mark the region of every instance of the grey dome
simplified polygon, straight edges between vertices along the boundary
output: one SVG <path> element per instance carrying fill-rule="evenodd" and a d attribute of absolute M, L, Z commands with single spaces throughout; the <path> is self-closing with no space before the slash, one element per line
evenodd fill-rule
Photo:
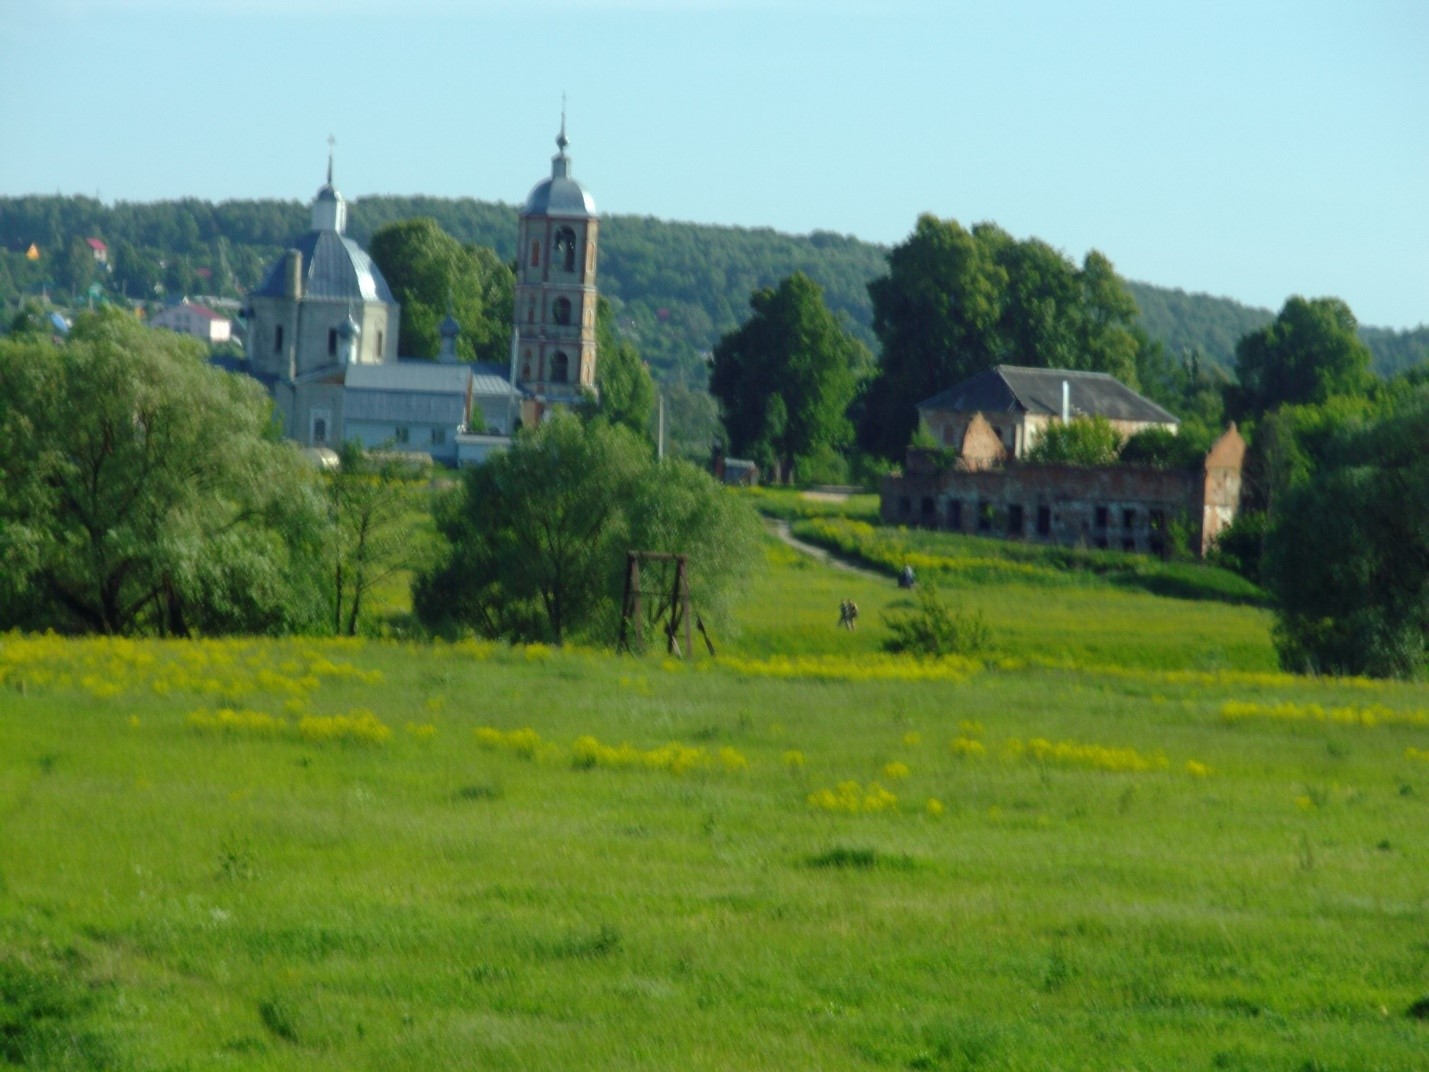
<path fill-rule="evenodd" d="M 597 210 L 592 196 L 575 180 L 568 177 L 553 177 L 537 184 L 530 193 L 521 215 L 543 215 L 593 218 L 597 216 Z"/>
<path fill-rule="evenodd" d="M 361 333 L 360 325 L 354 320 L 351 310 L 349 310 L 348 316 L 338 330 L 341 337 L 347 339 L 359 337 Z"/>
<path fill-rule="evenodd" d="M 558 154 L 552 158 L 552 177 L 542 181 L 531 190 L 521 214 L 523 216 L 540 215 L 587 218 L 598 216 L 594 200 L 581 184 L 570 176 L 571 160 L 566 153 L 567 142 L 563 115 L 561 132 L 557 139 Z"/>
<path fill-rule="evenodd" d="M 303 298 L 351 301 L 378 301 L 395 304 L 395 299 L 380 271 L 368 255 L 352 240 L 335 231 L 309 231 L 293 246 L 302 254 L 303 282 Z M 262 283 L 252 294 L 257 297 L 286 297 L 284 272 L 285 254 L 270 267 Z"/>

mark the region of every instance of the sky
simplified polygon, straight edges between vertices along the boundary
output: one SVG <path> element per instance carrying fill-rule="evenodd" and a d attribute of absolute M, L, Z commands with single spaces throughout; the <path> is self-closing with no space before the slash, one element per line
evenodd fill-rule
<path fill-rule="evenodd" d="M 1342 297 L 1364 324 L 1405 329 L 1429 322 L 1429 4 L 1421 0 L 1196 0 L 1061 0 L 125 0 L 0 0 L 0 195 L 78 193 L 113 200 L 310 198 L 323 180 L 330 134 L 336 137 L 336 181 L 345 194 L 424 194 L 519 203 L 548 170 L 565 94 L 573 170 L 604 212 L 804 232 L 826 230 L 891 245 L 905 238 L 924 211 L 967 225 L 991 220 L 1019 238 L 1038 237 L 1078 260 L 1091 248 L 1107 254 L 1124 277 L 1278 309 L 1289 295 Z"/>

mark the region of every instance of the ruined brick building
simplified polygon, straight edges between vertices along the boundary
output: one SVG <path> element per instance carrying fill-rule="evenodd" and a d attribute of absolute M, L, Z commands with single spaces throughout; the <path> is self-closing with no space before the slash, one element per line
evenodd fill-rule
<path fill-rule="evenodd" d="M 1232 424 L 1195 469 L 1164 469 L 1127 465 L 1091 467 L 1025 462 L 1024 456 L 1050 421 L 1102 416 L 1126 436 L 1146 427 L 1178 428 L 1177 418 L 1105 374 L 999 366 L 919 405 L 923 422 L 948 450 L 909 449 L 903 473 L 886 476 L 881 491 L 881 511 L 884 522 L 1039 542 L 1161 554 L 1168 552 L 1173 523 L 1188 528 L 1192 548 L 1203 555 L 1235 515 L 1239 503 L 1245 443 Z"/>

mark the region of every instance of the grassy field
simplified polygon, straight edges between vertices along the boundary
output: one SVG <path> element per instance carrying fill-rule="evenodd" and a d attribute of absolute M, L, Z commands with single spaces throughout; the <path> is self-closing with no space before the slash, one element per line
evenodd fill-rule
<path fill-rule="evenodd" d="M 816 566 L 771 541 L 768 568 L 750 589 L 738 635 L 717 636 L 721 657 L 687 665 L 578 651 L 349 641 L 139 643 L 0 637 L 0 1066 L 161 1069 L 1406 1069 L 1426 1067 L 1429 1023 L 1407 1013 L 1429 990 L 1429 686 L 1291 679 L 1274 672 L 1265 610 L 1210 600 L 1178 600 L 1108 584 L 966 583 L 954 593 L 989 616 L 1000 647 L 991 663 L 920 664 L 879 655 L 880 611 L 900 597 L 887 581 Z M 833 627 L 840 598 L 860 600 L 861 628 L 851 635 Z"/>

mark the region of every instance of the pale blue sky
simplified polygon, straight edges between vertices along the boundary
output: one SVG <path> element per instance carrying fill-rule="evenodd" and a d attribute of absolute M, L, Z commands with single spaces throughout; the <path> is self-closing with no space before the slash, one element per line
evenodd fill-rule
<path fill-rule="evenodd" d="M 310 197 L 322 178 L 328 133 L 337 135 L 337 182 L 347 195 L 420 193 L 518 202 L 548 169 L 564 89 L 575 170 L 604 211 L 804 232 L 819 228 L 891 244 L 903 239 L 924 210 L 968 224 L 991 219 L 1019 237 L 1038 236 L 1075 257 L 1098 247 L 1127 277 L 1277 308 L 1289 294 L 1342 296 L 1364 323 L 1403 328 L 1429 321 L 1429 2 L 1396 2 L 937 2 L 894 0 L 0 0 L 0 194 L 76 192 L 114 199 Z"/>

